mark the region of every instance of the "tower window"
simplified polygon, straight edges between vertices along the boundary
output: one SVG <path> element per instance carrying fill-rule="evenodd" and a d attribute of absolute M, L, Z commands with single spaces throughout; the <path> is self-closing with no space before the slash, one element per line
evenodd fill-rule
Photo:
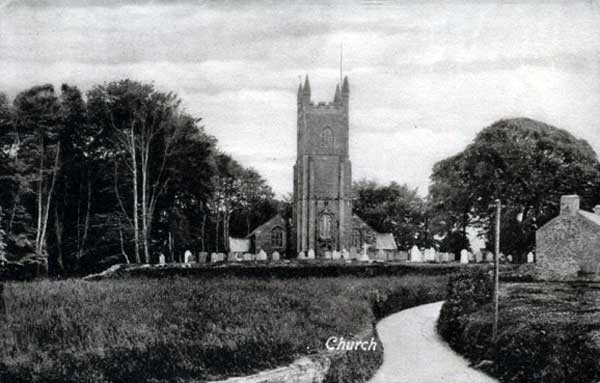
<path fill-rule="evenodd" d="M 327 214 L 323 214 L 325 215 L 322 215 L 320 221 L 319 230 L 320 238 L 325 239 L 330 239 L 331 237 L 331 216 Z"/>
<path fill-rule="evenodd" d="M 280 227 L 276 227 L 272 229 L 271 234 L 271 246 L 274 247 L 283 247 L 283 231 Z"/>
<path fill-rule="evenodd" d="M 320 146 L 323 148 L 329 148 L 333 147 L 334 138 L 332 130 L 328 127 L 327 127 L 322 130 L 322 131 L 320 135 Z"/>

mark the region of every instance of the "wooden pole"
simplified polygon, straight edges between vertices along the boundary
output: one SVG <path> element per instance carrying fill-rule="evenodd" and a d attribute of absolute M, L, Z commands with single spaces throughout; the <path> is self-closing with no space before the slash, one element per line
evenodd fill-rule
<path fill-rule="evenodd" d="M 494 271 L 493 301 L 494 311 L 493 331 L 492 338 L 493 343 L 495 344 L 497 340 L 498 326 L 498 310 L 499 302 L 498 304 L 499 288 L 499 264 L 500 242 L 500 233 L 501 201 L 498 199 L 495 200 L 496 208 L 496 214 L 495 237 Z"/>

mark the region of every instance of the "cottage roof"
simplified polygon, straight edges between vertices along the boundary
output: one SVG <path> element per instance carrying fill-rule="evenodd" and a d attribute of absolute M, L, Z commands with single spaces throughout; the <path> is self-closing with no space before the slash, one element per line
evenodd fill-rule
<path fill-rule="evenodd" d="M 594 213 L 588 212 L 583 210 L 579 210 L 578 212 L 579 214 L 593 223 L 600 226 L 600 216 Z"/>
<path fill-rule="evenodd" d="M 397 250 L 397 246 L 394 237 L 392 233 L 377 233 L 376 236 L 376 247 L 379 251 L 379 249 L 384 250 Z"/>
<path fill-rule="evenodd" d="M 245 237 L 249 238 L 256 234 L 256 232 L 260 231 L 264 228 L 271 226 L 273 223 L 273 221 L 280 221 L 276 223 L 278 223 L 283 226 L 285 225 L 285 221 L 282 216 L 278 213 L 266 222 L 256 228 Z"/>

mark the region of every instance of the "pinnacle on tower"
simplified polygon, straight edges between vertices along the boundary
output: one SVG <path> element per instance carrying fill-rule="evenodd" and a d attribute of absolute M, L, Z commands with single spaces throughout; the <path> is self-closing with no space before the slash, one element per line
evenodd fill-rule
<path fill-rule="evenodd" d="M 340 96 L 340 91 L 339 84 L 337 84 L 336 87 L 334 99 L 334 103 L 339 103 L 341 99 Z"/>
<path fill-rule="evenodd" d="M 303 89 L 304 94 L 310 96 L 311 93 L 309 80 L 308 75 L 306 75 L 305 82 Z"/>
<path fill-rule="evenodd" d="M 302 85 L 300 82 L 298 89 L 298 97 L 300 97 L 301 96 L 303 91 L 302 86 Z"/>
<path fill-rule="evenodd" d="M 349 93 L 349 88 L 348 77 L 346 76 L 345 75 L 342 87 L 342 94 L 344 95 L 348 95 Z"/>

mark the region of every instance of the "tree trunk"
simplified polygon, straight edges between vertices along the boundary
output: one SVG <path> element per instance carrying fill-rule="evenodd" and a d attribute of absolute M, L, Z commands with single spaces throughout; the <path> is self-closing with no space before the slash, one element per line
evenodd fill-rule
<path fill-rule="evenodd" d="M 201 246 L 202 252 L 205 252 L 205 234 L 206 218 L 207 218 L 205 213 L 203 216 L 201 228 Z"/>
<path fill-rule="evenodd" d="M 42 224 L 42 230 L 40 240 L 40 249 L 43 251 L 46 247 L 46 235 L 47 231 L 49 214 L 53 192 L 54 191 L 55 183 L 57 177 L 59 160 L 60 156 L 60 151 L 61 147 L 59 142 L 57 146 L 52 175 L 52 178 L 50 188 L 48 192 L 45 210 L 45 213 Z"/>
<path fill-rule="evenodd" d="M 134 129 L 132 125 L 130 135 L 130 145 L 132 164 L 133 195 L 133 216 L 134 228 L 133 226 L 134 234 L 135 256 L 136 263 L 140 263 L 139 222 L 139 218 L 138 185 L 137 164 L 136 151 Z"/>
<path fill-rule="evenodd" d="M 121 227 L 121 223 L 119 223 L 119 228 L 120 242 L 121 252 L 125 260 L 126 264 L 129 264 L 130 262 L 129 258 L 126 252 L 125 251 L 124 244 L 123 235 Z"/>
<path fill-rule="evenodd" d="M 40 139 L 40 157 L 39 180 L 38 184 L 37 207 L 37 216 L 36 233 L 36 237 L 35 248 L 36 254 L 41 254 L 41 248 L 40 243 L 42 222 L 43 218 L 43 191 L 44 175 L 43 177 L 44 159 L 45 154 L 44 147 L 44 141 L 42 136 Z"/>
<path fill-rule="evenodd" d="M 84 221 L 84 226 L 82 238 L 79 246 L 78 253 L 78 260 L 81 259 L 84 253 L 89 230 L 89 226 L 91 206 L 91 193 L 92 195 L 91 186 L 91 180 L 89 177 L 89 172 L 88 170 L 87 185 L 87 198 L 86 213 Z"/>
<path fill-rule="evenodd" d="M 64 273 L 64 264 L 62 247 L 62 243 L 63 225 L 60 220 L 58 214 L 58 208 L 55 203 L 54 212 L 54 228 L 56 240 L 57 252 L 57 259 L 56 259 L 59 273 Z"/>
<path fill-rule="evenodd" d="M 215 242 L 215 252 L 218 252 L 219 250 L 219 215 L 218 210 L 216 215 L 216 219 Z"/>

